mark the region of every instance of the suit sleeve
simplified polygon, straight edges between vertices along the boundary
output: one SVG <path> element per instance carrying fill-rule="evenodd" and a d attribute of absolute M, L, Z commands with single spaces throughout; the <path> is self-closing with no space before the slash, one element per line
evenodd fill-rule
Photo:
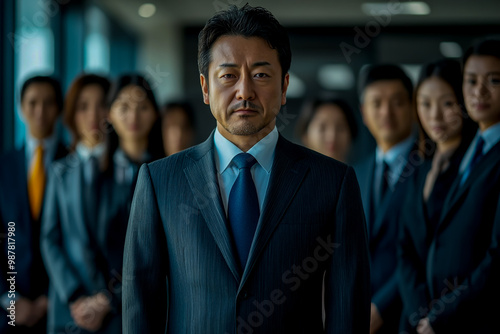
<path fill-rule="evenodd" d="M 165 233 L 163 229 L 157 202 L 148 165 L 143 165 L 140 170 L 132 204 L 125 244 L 123 278 L 123 328 L 125 334 L 140 333 L 164 333 L 167 323 L 168 301 L 168 278 L 166 273 L 167 261 Z"/>
<path fill-rule="evenodd" d="M 353 169 L 348 167 L 342 184 L 336 209 L 335 234 L 333 239 L 336 246 L 332 255 L 330 268 L 326 271 L 325 282 L 325 305 L 326 319 L 325 323 L 326 333 L 369 333 L 370 319 L 370 268 L 366 225 L 359 187 Z"/>
<path fill-rule="evenodd" d="M 494 216 L 493 221 L 490 246 L 483 259 L 475 269 L 461 282 L 449 282 L 454 291 L 442 294 L 438 302 L 433 303 L 436 307 L 431 308 L 428 316 L 432 327 L 437 333 L 446 332 L 446 323 L 452 321 L 460 323 L 461 319 L 455 319 L 454 314 L 461 314 L 456 310 L 463 309 L 468 310 L 472 308 L 485 307 L 483 304 L 485 300 L 493 301 L 491 309 L 499 309 L 496 305 L 497 301 L 500 296 L 498 285 L 500 281 L 500 195 L 497 200 L 495 218 Z M 438 308 L 439 304 L 447 306 L 443 308 Z"/>
<path fill-rule="evenodd" d="M 63 232 L 61 228 L 60 213 L 60 197 L 57 190 L 57 185 L 60 181 L 60 177 L 56 172 L 56 168 L 52 167 L 49 170 L 48 186 L 47 184 L 46 195 L 42 217 L 41 238 L 40 242 L 42 255 L 51 283 L 61 301 L 68 303 L 83 294 L 85 290 L 84 285 L 81 281 L 63 246 Z"/>

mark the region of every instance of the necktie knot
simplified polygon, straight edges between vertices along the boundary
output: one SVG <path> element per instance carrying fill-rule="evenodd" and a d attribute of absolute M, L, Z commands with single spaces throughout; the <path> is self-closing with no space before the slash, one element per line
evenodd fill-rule
<path fill-rule="evenodd" d="M 241 153 L 237 155 L 233 158 L 233 160 L 234 164 L 240 169 L 246 168 L 250 168 L 257 162 L 255 158 L 250 154 L 246 153 Z"/>

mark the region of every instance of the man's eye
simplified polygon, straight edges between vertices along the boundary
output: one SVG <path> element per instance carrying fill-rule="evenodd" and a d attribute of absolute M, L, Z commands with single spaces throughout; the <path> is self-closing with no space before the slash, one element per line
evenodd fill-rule
<path fill-rule="evenodd" d="M 255 77 L 260 78 L 270 77 L 269 76 L 269 75 L 265 73 L 257 73 L 255 76 Z"/>
<path fill-rule="evenodd" d="M 235 78 L 235 75 L 233 74 L 225 74 L 221 76 L 221 78 L 228 79 Z"/>
<path fill-rule="evenodd" d="M 490 78 L 490 83 L 493 85 L 499 85 L 500 83 L 500 78 L 498 77 L 494 77 Z"/>

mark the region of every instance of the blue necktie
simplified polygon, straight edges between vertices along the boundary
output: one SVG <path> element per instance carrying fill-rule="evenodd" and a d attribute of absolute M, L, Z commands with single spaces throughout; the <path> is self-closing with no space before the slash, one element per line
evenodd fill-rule
<path fill-rule="evenodd" d="M 480 135 L 476 143 L 475 150 L 473 156 L 463 174 L 461 179 L 460 186 L 464 184 L 473 168 L 482 157 L 483 155 L 484 140 Z"/>
<path fill-rule="evenodd" d="M 255 232 L 260 213 L 259 205 L 256 188 L 251 174 L 250 169 L 256 162 L 255 158 L 251 155 L 247 153 L 240 153 L 233 158 L 233 162 L 239 169 L 239 174 L 230 192 L 228 204 L 228 216 L 242 270 L 245 267 Z"/>

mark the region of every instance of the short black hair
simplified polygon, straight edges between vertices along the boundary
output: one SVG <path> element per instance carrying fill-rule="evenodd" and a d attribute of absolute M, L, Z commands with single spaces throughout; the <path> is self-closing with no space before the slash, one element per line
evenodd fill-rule
<path fill-rule="evenodd" d="M 35 76 L 28 79 L 23 83 L 20 94 L 20 98 L 21 104 L 27 90 L 30 85 L 38 83 L 45 83 L 51 85 L 54 91 L 59 113 L 63 110 L 63 96 L 60 84 L 58 80 L 50 76 Z"/>
<path fill-rule="evenodd" d="M 317 112 L 320 107 L 324 105 L 333 105 L 338 106 L 341 111 L 345 117 L 349 128 L 352 140 L 354 141 L 357 136 L 358 132 L 358 128 L 356 120 L 354 116 L 353 110 L 347 101 L 341 98 L 335 97 L 316 97 L 305 103 L 299 116 L 296 127 L 296 135 L 300 138 L 305 135 L 310 124 Z"/>
<path fill-rule="evenodd" d="M 177 110 L 180 109 L 185 115 L 188 121 L 189 125 L 191 129 L 194 129 L 196 124 L 195 117 L 195 112 L 192 106 L 189 102 L 182 100 L 178 100 L 180 101 L 173 101 L 169 102 L 163 107 L 162 112 L 162 117 L 163 117 L 167 114 L 177 109 Z"/>
<path fill-rule="evenodd" d="M 413 85 L 411 80 L 406 73 L 402 68 L 396 65 L 390 64 L 384 64 L 380 65 L 371 65 L 367 68 L 361 71 L 359 76 L 358 89 L 358 95 L 360 100 L 362 101 L 363 97 L 366 87 L 373 83 L 377 81 L 388 80 L 400 80 L 403 85 L 408 92 L 409 100 L 412 100 L 413 89 Z"/>
<path fill-rule="evenodd" d="M 227 10 L 217 12 L 214 16 L 209 19 L 204 27 L 199 34 L 198 41 L 198 65 L 200 74 L 208 78 L 208 70 L 211 59 L 211 47 L 219 37 L 228 35 L 232 36 L 255 37 L 259 37 L 267 41 L 270 47 L 277 50 L 282 71 L 282 82 L 290 67 L 291 61 L 291 53 L 289 37 L 285 29 L 268 10 L 262 7 L 253 7 L 247 4 L 240 8 L 234 5 L 230 6 Z"/>
<path fill-rule="evenodd" d="M 473 43 L 473 45 L 468 48 L 463 56 L 462 65 L 465 66 L 466 62 L 470 56 L 474 55 L 493 56 L 500 59 L 500 36 L 489 36 L 482 38 Z"/>

